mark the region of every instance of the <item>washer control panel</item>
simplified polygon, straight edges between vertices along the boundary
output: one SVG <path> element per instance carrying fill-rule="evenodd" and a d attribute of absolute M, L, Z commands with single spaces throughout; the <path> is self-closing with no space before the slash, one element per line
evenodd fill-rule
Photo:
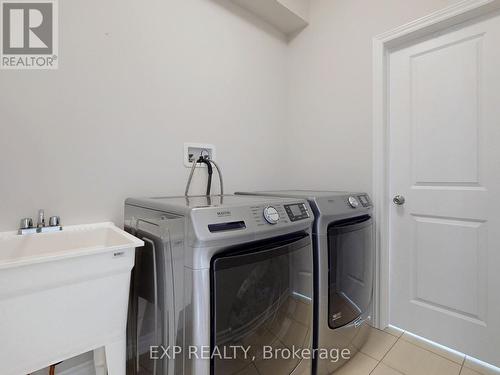
<path fill-rule="evenodd" d="M 268 206 L 264 208 L 263 213 L 265 220 L 270 224 L 277 224 L 280 219 L 280 216 L 277 209 L 272 206 Z"/>
<path fill-rule="evenodd" d="M 284 205 L 285 210 L 291 222 L 294 222 L 300 220 L 306 219 L 310 217 L 306 207 L 305 204 L 301 203 L 296 203 L 298 204 L 292 204 Z"/>
<path fill-rule="evenodd" d="M 276 225 L 282 227 L 293 224 L 300 221 L 312 220 L 312 214 L 308 205 L 309 204 L 299 201 L 286 202 L 280 203 L 271 202 L 261 205 L 251 206 L 251 214 L 256 225 L 263 228 Z"/>
<path fill-rule="evenodd" d="M 371 207 L 372 205 L 371 201 L 367 194 L 361 194 L 363 195 L 358 195 L 358 197 L 357 197 L 359 201 L 363 207 Z"/>
<path fill-rule="evenodd" d="M 346 196 L 344 199 L 347 206 L 354 209 L 363 208 L 370 208 L 372 207 L 372 203 L 368 195 L 366 194 L 356 194 L 358 195 L 354 195 Z"/>

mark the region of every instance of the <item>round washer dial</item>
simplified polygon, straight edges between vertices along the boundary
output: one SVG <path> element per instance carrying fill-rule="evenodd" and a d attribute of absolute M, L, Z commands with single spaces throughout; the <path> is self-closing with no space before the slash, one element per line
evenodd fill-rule
<path fill-rule="evenodd" d="M 270 224 L 276 224 L 279 220 L 280 219 L 278 211 L 273 206 L 269 206 L 265 208 L 263 212 L 265 220 Z"/>
<path fill-rule="evenodd" d="M 359 206 L 359 202 L 354 196 L 350 196 L 348 199 L 349 205 L 353 208 L 357 208 Z"/>

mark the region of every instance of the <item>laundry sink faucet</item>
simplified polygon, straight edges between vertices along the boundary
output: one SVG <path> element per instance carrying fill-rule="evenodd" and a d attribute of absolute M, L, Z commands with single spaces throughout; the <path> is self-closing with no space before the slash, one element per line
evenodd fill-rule
<path fill-rule="evenodd" d="M 38 233 L 51 232 L 60 231 L 63 229 L 60 223 L 60 216 L 51 216 L 49 219 L 49 224 L 50 225 L 46 226 L 45 219 L 45 213 L 44 209 L 39 209 L 38 214 L 38 218 L 36 228 L 33 224 L 33 218 L 29 217 L 21 219 L 20 227 L 18 231 L 19 236 L 20 235 Z"/>
<path fill-rule="evenodd" d="M 44 209 L 39 209 L 38 213 L 38 217 L 37 228 L 41 228 L 45 227 L 45 214 Z"/>

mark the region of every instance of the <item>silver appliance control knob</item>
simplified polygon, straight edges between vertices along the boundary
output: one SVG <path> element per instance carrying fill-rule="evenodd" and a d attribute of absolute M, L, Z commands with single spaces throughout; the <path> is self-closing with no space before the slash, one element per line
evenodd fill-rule
<path fill-rule="evenodd" d="M 265 207 L 263 212 L 265 220 L 270 224 L 276 224 L 279 220 L 280 219 L 279 214 L 275 207 L 271 206 Z"/>
<path fill-rule="evenodd" d="M 359 206 L 359 202 L 354 196 L 350 196 L 348 199 L 348 201 L 349 205 L 353 208 L 357 208 Z"/>

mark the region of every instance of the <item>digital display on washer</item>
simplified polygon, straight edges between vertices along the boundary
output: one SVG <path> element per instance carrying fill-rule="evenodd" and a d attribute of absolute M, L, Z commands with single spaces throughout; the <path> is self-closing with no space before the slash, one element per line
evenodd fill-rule
<path fill-rule="evenodd" d="M 284 207 L 286 211 L 289 218 L 292 222 L 295 221 L 304 219 L 309 218 L 309 215 L 305 206 L 303 203 L 299 203 L 301 204 L 296 204 L 284 205 Z"/>
<path fill-rule="evenodd" d="M 302 211 L 299 205 L 293 205 L 289 207 L 291 212 L 294 216 L 300 216 L 302 215 Z"/>

